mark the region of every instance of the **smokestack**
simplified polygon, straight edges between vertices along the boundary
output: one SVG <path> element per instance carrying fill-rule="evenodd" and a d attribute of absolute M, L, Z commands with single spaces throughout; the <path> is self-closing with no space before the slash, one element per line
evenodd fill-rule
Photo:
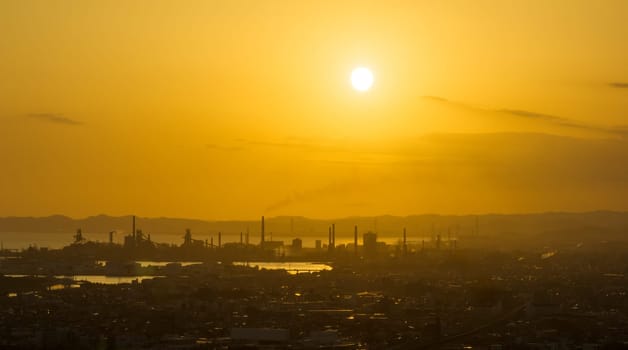
<path fill-rule="evenodd" d="M 246 244 L 248 247 L 249 243 L 249 228 L 247 225 L 246 240 Z"/>
<path fill-rule="evenodd" d="M 262 216 L 261 219 L 261 243 L 262 247 L 265 241 L 265 229 L 264 216 Z"/>
<path fill-rule="evenodd" d="M 240 232 L 240 245 L 244 244 L 243 243 L 243 232 Z"/>
<path fill-rule="evenodd" d="M 218 248 L 221 248 L 221 232 L 219 232 L 218 235 Z"/>
<path fill-rule="evenodd" d="M 109 232 L 109 243 L 112 244 L 113 244 L 113 237 L 114 231 L 110 231 L 112 232 Z"/>
<path fill-rule="evenodd" d="M 403 252 L 404 256 L 407 256 L 407 238 L 406 229 L 404 226 L 403 233 Z"/>
<path fill-rule="evenodd" d="M 354 227 L 354 252 L 357 257 L 358 251 L 358 227 L 356 224 Z"/>
<path fill-rule="evenodd" d="M 332 230 L 331 226 L 329 227 L 328 228 L 328 250 L 331 251 L 332 247 Z"/>
<path fill-rule="evenodd" d="M 452 248 L 451 234 L 450 229 L 449 227 L 448 230 L 448 244 L 449 248 Z"/>
<path fill-rule="evenodd" d="M 336 223 L 332 224 L 332 245 L 335 249 L 335 224 Z"/>
<path fill-rule="evenodd" d="M 134 214 L 132 217 L 132 233 L 133 239 L 135 242 L 136 238 L 136 218 Z"/>
<path fill-rule="evenodd" d="M 213 236 L 211 237 L 210 238 L 210 247 L 213 248 L 214 246 L 213 240 Z"/>

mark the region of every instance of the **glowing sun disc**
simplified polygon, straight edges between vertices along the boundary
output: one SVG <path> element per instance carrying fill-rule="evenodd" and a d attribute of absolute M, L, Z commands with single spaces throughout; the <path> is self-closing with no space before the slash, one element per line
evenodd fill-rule
<path fill-rule="evenodd" d="M 372 86 L 374 79 L 373 73 L 367 68 L 363 67 L 358 67 L 353 70 L 351 74 L 351 83 L 354 88 L 359 91 L 366 91 Z"/>

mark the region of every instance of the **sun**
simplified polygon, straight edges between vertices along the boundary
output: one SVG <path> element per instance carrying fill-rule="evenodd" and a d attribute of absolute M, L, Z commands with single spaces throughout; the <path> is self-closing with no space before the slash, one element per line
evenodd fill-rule
<path fill-rule="evenodd" d="M 366 91 L 370 89 L 374 81 L 374 76 L 370 69 L 363 67 L 357 67 L 352 71 L 351 76 L 351 83 L 354 89 L 361 91 Z"/>

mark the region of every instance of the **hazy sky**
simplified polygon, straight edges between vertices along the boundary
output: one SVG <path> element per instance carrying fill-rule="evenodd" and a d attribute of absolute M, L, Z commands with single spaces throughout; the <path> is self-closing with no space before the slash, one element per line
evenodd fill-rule
<path fill-rule="evenodd" d="M 260 215 L 299 215 L 324 218 L 354 215 L 440 213 L 452 214 L 560 210 L 628 209 L 628 1 L 527 0 L 521 1 L 237 1 L 93 1 L 1 0 L 0 11 L 0 216 L 64 214 L 77 217 L 97 214 L 192 217 L 209 219 L 256 218 Z M 367 65 L 375 74 L 373 89 L 360 94 L 348 83 L 352 68 Z"/>

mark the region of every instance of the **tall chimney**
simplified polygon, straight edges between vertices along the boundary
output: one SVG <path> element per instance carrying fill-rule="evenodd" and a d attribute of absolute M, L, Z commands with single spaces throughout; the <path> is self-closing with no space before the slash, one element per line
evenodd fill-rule
<path fill-rule="evenodd" d="M 262 247 L 265 241 L 265 229 L 264 220 L 264 216 L 262 216 L 261 219 L 261 243 Z"/>
<path fill-rule="evenodd" d="M 240 245 L 244 244 L 243 243 L 243 232 L 240 232 Z"/>
<path fill-rule="evenodd" d="M 331 226 L 329 227 L 328 228 L 328 250 L 331 251 L 332 247 L 332 230 Z"/>
<path fill-rule="evenodd" d="M 358 253 L 358 227 L 356 224 L 354 227 L 354 250 L 356 257 Z"/>
<path fill-rule="evenodd" d="M 133 241 L 136 241 L 136 218 L 134 214 L 132 217 L 132 231 Z"/>
<path fill-rule="evenodd" d="M 218 235 L 218 248 L 221 248 L 221 232 L 219 232 Z"/>
<path fill-rule="evenodd" d="M 335 224 L 336 223 L 332 224 L 332 245 L 334 249 L 335 247 Z"/>
<path fill-rule="evenodd" d="M 451 245 L 451 228 L 448 228 L 447 234 L 448 236 L 448 245 Z"/>
<path fill-rule="evenodd" d="M 407 238 L 406 229 L 404 226 L 403 233 L 403 253 L 405 257 L 407 254 Z"/>

